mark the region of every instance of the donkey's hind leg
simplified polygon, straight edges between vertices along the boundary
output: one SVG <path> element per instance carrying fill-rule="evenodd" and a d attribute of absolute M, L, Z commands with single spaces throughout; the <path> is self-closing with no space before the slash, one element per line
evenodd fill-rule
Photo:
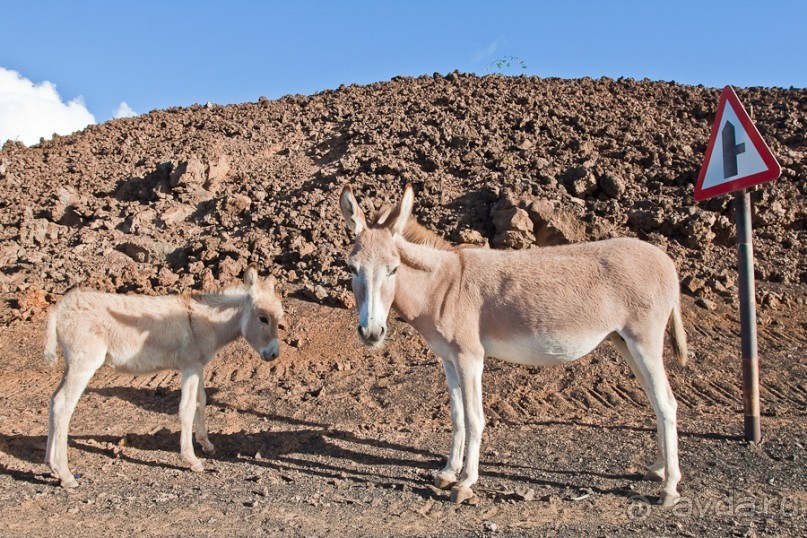
<path fill-rule="evenodd" d="M 204 373 L 201 371 L 197 393 L 197 403 L 194 422 L 195 422 L 195 436 L 196 440 L 200 445 L 204 453 L 212 456 L 215 452 L 215 446 L 209 441 L 206 423 L 206 392 L 204 386 Z"/>
<path fill-rule="evenodd" d="M 181 395 L 179 410 L 179 414 L 181 426 L 180 433 L 180 441 L 181 455 L 191 466 L 191 470 L 195 472 L 200 472 L 204 471 L 204 467 L 200 460 L 196 457 L 192 442 L 192 433 L 194 421 L 196 416 L 198 392 L 201 374 L 201 369 L 192 368 L 187 370 L 182 370 Z"/>
<path fill-rule="evenodd" d="M 648 466 L 643 479 L 660 482 L 664 481 L 665 474 L 664 470 L 665 462 L 661 447 L 663 440 L 661 429 L 659 422 L 657 420 L 657 431 L 658 439 L 657 443 L 656 460 Z M 611 341 L 629 365 L 645 394 L 649 394 L 649 390 L 644 377 L 637 371 L 634 360 L 624 339 L 616 333 L 611 334 Z"/>
<path fill-rule="evenodd" d="M 56 435 L 56 429 L 55 424 L 56 420 L 55 411 L 55 404 L 58 395 L 62 394 L 64 385 L 67 377 L 66 369 L 59 384 L 53 394 L 50 400 L 48 426 L 48 434 L 46 448 L 45 462 L 51 469 L 54 478 L 59 478 L 59 474 L 56 470 L 56 457 L 57 451 L 55 447 Z M 58 400 L 63 403 L 64 397 L 59 396 Z M 63 404 L 60 404 L 60 409 L 63 409 Z"/>
<path fill-rule="evenodd" d="M 51 398 L 49 418 L 49 432 L 46 453 L 46 462 L 50 467 L 54 476 L 60 479 L 61 486 L 65 488 L 77 488 L 78 483 L 69 469 L 67 454 L 67 440 L 70 421 L 78 401 L 85 389 L 91 378 L 104 361 L 106 351 L 100 350 L 93 352 L 82 352 L 64 355 L 66 363 L 64 377 Z"/>
<path fill-rule="evenodd" d="M 664 332 L 660 331 L 657 335 L 649 331 L 636 335 L 623 335 L 629 354 L 626 359 L 642 385 L 657 415 L 660 453 L 664 462 L 664 483 L 661 501 L 664 506 L 673 506 L 680 497 L 677 491 L 677 485 L 681 477 L 678 458 L 677 419 L 676 421 L 677 404 L 669 386 L 663 362 L 663 344 Z M 653 464 L 651 471 L 658 465 Z"/>

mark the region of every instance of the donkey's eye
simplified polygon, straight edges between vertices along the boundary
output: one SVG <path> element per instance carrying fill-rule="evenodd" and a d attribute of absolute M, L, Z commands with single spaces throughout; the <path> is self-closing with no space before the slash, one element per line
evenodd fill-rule
<path fill-rule="evenodd" d="M 259 316 L 259 321 L 264 324 L 269 324 L 269 320 L 267 316 L 261 315 L 263 316 Z"/>
<path fill-rule="evenodd" d="M 388 275 L 388 276 L 392 276 L 396 274 L 398 270 L 398 266 L 395 267 L 389 270 Z"/>
<path fill-rule="evenodd" d="M 356 266 L 352 264 L 349 264 L 348 263 L 347 268 L 351 274 L 355 276 L 358 275 L 358 270 Z"/>

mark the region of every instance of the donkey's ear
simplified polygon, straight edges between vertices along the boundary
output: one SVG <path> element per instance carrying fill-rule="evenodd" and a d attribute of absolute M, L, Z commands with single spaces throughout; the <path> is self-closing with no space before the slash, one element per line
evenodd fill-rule
<path fill-rule="evenodd" d="M 244 277 L 244 285 L 250 293 L 256 292 L 259 287 L 258 274 L 257 269 L 257 265 L 253 263 L 249 265 L 245 272 Z"/>
<path fill-rule="evenodd" d="M 352 231 L 357 234 L 361 233 L 367 226 L 364 214 L 360 208 L 355 198 L 349 185 L 345 185 L 340 196 L 340 207 L 348 228 Z"/>
<path fill-rule="evenodd" d="M 392 211 L 392 206 L 386 205 L 382 209 L 377 212 L 374 220 L 376 226 L 384 226 L 386 223 L 388 218 Z"/>
<path fill-rule="evenodd" d="M 405 188 L 403 196 L 398 205 L 387 220 L 390 230 L 394 234 L 399 234 L 403 232 L 406 226 L 406 224 L 412 212 L 414 203 L 414 191 L 411 183 L 408 183 Z"/>
<path fill-rule="evenodd" d="M 271 275 L 263 280 L 262 290 L 270 294 L 274 292 L 276 281 L 275 276 Z"/>

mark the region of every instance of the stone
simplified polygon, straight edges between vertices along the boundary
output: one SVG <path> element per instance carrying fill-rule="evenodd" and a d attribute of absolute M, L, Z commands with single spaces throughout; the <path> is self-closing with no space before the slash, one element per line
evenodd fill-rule
<path fill-rule="evenodd" d="M 314 294 L 317 299 L 321 301 L 326 299 L 328 297 L 328 293 L 326 289 L 322 286 L 317 284 L 314 288 Z"/>
<path fill-rule="evenodd" d="M 534 147 L 534 143 L 528 139 L 526 139 L 516 146 L 518 150 L 526 151 L 533 148 Z"/>
<path fill-rule="evenodd" d="M 58 238 L 59 232 L 62 227 L 44 218 L 25 218 L 22 223 L 20 230 L 19 239 L 20 244 L 28 246 L 39 245 L 43 245 Z"/>
<path fill-rule="evenodd" d="M 526 232 L 532 235 L 533 229 L 533 223 L 528 213 L 523 209 L 516 207 L 512 207 L 498 212 L 493 215 L 493 223 L 496 230 L 499 233 L 510 231 Z"/>
<path fill-rule="evenodd" d="M 228 282 L 237 278 L 242 273 L 246 266 L 246 261 L 242 258 L 235 259 L 229 256 L 224 256 L 218 261 L 219 279 L 222 282 Z"/>
<path fill-rule="evenodd" d="M 681 285 L 683 290 L 687 292 L 691 295 L 695 295 L 705 288 L 705 282 L 701 279 L 691 275 L 689 275 L 683 279 Z"/>
<path fill-rule="evenodd" d="M 583 198 L 588 195 L 594 193 L 598 187 L 596 178 L 589 168 L 585 166 L 580 166 L 567 170 L 562 179 L 569 193 L 579 198 Z"/>
<path fill-rule="evenodd" d="M 133 234 L 143 234 L 151 231 L 154 221 L 157 217 L 157 214 L 155 210 L 149 207 L 147 207 L 140 209 L 136 209 L 134 214 L 130 218 L 126 220 L 123 231 Z"/>
<path fill-rule="evenodd" d="M 186 187 L 190 185 L 202 185 L 206 179 L 206 172 L 204 164 L 198 158 L 194 156 L 187 161 L 182 163 L 169 174 L 169 183 L 171 187 Z"/>
<path fill-rule="evenodd" d="M 174 205 L 169 207 L 159 215 L 159 220 L 165 225 L 171 225 L 179 223 L 183 221 L 193 214 L 195 210 L 193 207 L 185 204 Z"/>
<path fill-rule="evenodd" d="M 628 220 L 631 227 L 637 230 L 648 232 L 659 229 L 667 221 L 667 217 L 663 211 L 659 208 L 646 210 L 642 209 L 631 211 L 628 215 Z"/>
<path fill-rule="evenodd" d="M 625 191 L 626 187 L 626 183 L 621 177 L 610 174 L 604 174 L 599 178 L 598 183 L 600 188 L 605 195 L 611 198 L 616 199 L 620 197 Z"/>
<path fill-rule="evenodd" d="M 459 238 L 462 243 L 467 245 L 486 246 L 488 243 L 487 239 L 477 230 L 468 229 L 464 229 L 459 232 Z"/>
<path fill-rule="evenodd" d="M 4 245 L 0 246 L 0 267 L 9 267 L 16 263 L 20 256 L 24 255 L 25 251 L 17 242 L 11 242 Z"/>
<path fill-rule="evenodd" d="M 143 246 L 134 243 L 126 242 L 117 247 L 119 251 L 125 254 L 138 263 L 146 263 L 149 259 L 149 250 Z"/>
<path fill-rule="evenodd" d="M 699 248 L 711 244 L 717 235 L 712 229 L 717 220 L 717 216 L 712 212 L 698 210 L 685 219 L 677 228 L 677 237 L 682 244 L 691 248 Z"/>
<path fill-rule="evenodd" d="M 80 196 L 74 187 L 70 186 L 61 186 L 57 192 L 57 201 L 51 209 L 51 221 L 66 225 L 73 226 L 81 224 L 81 219 L 72 208 L 80 202 Z"/>
<path fill-rule="evenodd" d="M 168 263 L 175 266 L 184 264 L 186 255 L 183 249 L 172 244 L 159 241 L 143 236 L 131 236 L 129 240 L 115 246 L 115 250 L 125 254 L 137 262 L 142 263 Z"/>
<path fill-rule="evenodd" d="M 527 212 L 519 207 L 519 201 L 512 193 L 508 192 L 491 207 L 491 217 L 496 233 L 490 244 L 497 248 L 505 248 L 522 249 L 527 248 L 534 242 L 533 224 Z"/>
<path fill-rule="evenodd" d="M 506 231 L 495 235 L 491 242 L 492 246 L 495 248 L 526 249 L 533 244 L 533 236 L 522 231 L 508 230 Z"/>
<path fill-rule="evenodd" d="M 242 213 L 250 208 L 252 204 L 252 200 L 248 196 L 240 194 L 235 194 L 227 197 L 227 208 L 233 211 L 238 214 Z"/>
<path fill-rule="evenodd" d="M 299 248 L 299 252 L 301 259 L 313 253 L 317 250 L 315 245 L 311 243 L 307 242 L 303 242 Z"/>
<path fill-rule="evenodd" d="M 515 489 L 515 496 L 520 499 L 524 501 L 531 501 L 535 500 L 536 494 L 535 490 L 526 486 L 517 486 Z"/>
<path fill-rule="evenodd" d="M 352 309 L 356 306 L 355 299 L 353 293 L 348 291 L 343 290 L 337 293 L 336 299 L 337 303 L 346 309 Z"/>
<path fill-rule="evenodd" d="M 534 225 L 534 243 L 540 246 L 550 246 L 574 243 L 587 240 L 585 226 L 578 216 L 573 211 L 557 209 L 552 203 L 546 200 L 536 200 L 526 208 L 528 214 Z"/>
<path fill-rule="evenodd" d="M 38 313 L 43 311 L 48 307 L 48 302 L 44 290 L 37 286 L 29 286 L 18 298 L 19 309 L 23 314 L 24 318 L 29 319 Z"/>
<path fill-rule="evenodd" d="M 209 191 L 215 193 L 219 191 L 223 182 L 227 179 L 230 168 L 231 161 L 229 156 L 225 155 L 221 155 L 216 159 L 211 161 L 208 168 L 207 174 L 207 178 L 204 184 L 204 188 Z"/>
<path fill-rule="evenodd" d="M 169 287 L 175 285 L 179 279 L 179 276 L 166 267 L 161 267 L 157 274 L 157 280 L 159 285 Z"/>

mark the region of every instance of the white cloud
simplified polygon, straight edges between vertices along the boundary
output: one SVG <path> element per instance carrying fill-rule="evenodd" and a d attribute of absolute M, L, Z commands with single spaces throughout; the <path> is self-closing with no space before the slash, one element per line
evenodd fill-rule
<path fill-rule="evenodd" d="M 488 46 L 488 47 L 482 50 L 477 50 L 472 61 L 477 62 L 486 59 L 492 56 L 496 51 L 498 47 L 497 41 L 492 41 Z"/>
<path fill-rule="evenodd" d="M 89 112 L 80 96 L 66 103 L 59 96 L 53 83 L 46 81 L 36 85 L 15 71 L 0 67 L 0 146 L 8 139 L 18 140 L 28 145 L 39 143 L 40 137 L 49 138 L 55 133 L 65 135 L 84 128 L 96 122 L 93 114 Z"/>
<path fill-rule="evenodd" d="M 133 110 L 125 101 L 120 103 L 120 104 L 114 112 L 113 117 L 114 119 L 131 117 L 139 115 Z"/>

